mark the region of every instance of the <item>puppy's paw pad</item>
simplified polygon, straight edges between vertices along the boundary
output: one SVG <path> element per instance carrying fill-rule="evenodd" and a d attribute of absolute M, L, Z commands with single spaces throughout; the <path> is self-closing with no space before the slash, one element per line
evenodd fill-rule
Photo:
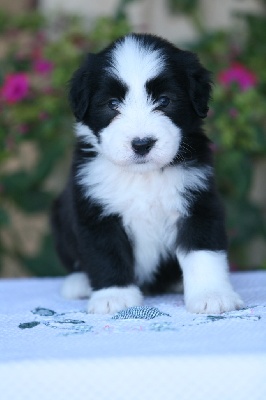
<path fill-rule="evenodd" d="M 61 289 L 61 294 L 64 298 L 69 299 L 78 299 L 80 298 L 89 297 L 91 293 L 91 288 L 88 276 L 84 273 L 82 272 L 76 272 L 71 274 L 65 278 Z"/>
<path fill-rule="evenodd" d="M 108 314 L 112 314 L 125 309 L 129 307 L 139 306 L 142 302 L 142 295 L 139 289 L 135 286 L 130 286 L 125 288 L 115 287 L 100 290 L 93 292 L 92 296 L 88 303 L 88 313 Z"/>
<path fill-rule="evenodd" d="M 188 311 L 193 313 L 212 314 L 219 314 L 225 312 L 232 311 L 237 309 L 241 309 L 244 305 L 244 304 L 240 297 L 237 293 L 232 290 L 228 291 L 222 292 L 221 291 L 217 292 L 213 291 L 214 292 L 204 292 L 206 293 L 196 295 L 186 300 L 186 307 Z"/>

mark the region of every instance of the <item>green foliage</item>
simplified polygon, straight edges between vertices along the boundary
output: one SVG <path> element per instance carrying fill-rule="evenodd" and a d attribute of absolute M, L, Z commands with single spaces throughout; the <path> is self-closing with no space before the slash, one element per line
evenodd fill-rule
<path fill-rule="evenodd" d="M 60 263 L 57 256 L 53 250 L 53 243 L 51 235 L 47 234 L 43 238 L 41 247 L 36 255 L 34 256 L 23 255 L 22 258 L 23 265 L 34 275 L 43 277 L 44 276 L 56 276 L 61 275 L 65 273 L 63 266 Z"/>
<path fill-rule="evenodd" d="M 14 208 L 29 219 L 48 214 L 52 200 L 63 185 L 66 174 L 67 165 L 62 165 L 63 160 L 69 160 L 73 139 L 73 120 L 67 100 L 67 88 L 69 79 L 86 52 L 99 50 L 118 37 L 129 32 L 130 28 L 124 8 L 134 0 L 121 0 L 113 17 L 102 17 L 95 21 L 88 33 L 84 30 L 83 21 L 75 16 L 61 16 L 49 23 L 41 15 L 31 14 L 12 17 L 0 12 L 1 53 L 0 72 L 0 230 L 0 268 L 6 256 L 18 262 L 29 272 L 40 276 L 62 274 L 63 270 L 56 257 L 48 227 L 42 231 L 39 246 L 33 254 L 26 251 L 13 218 Z M 205 129 L 213 142 L 218 186 L 226 207 L 232 261 L 241 268 L 245 267 L 246 252 L 250 243 L 257 237 L 266 237 L 265 219 L 262 208 L 251 199 L 250 193 L 254 177 L 254 162 L 266 156 L 266 115 L 265 111 L 266 79 L 265 59 L 266 55 L 266 15 L 238 15 L 246 24 L 245 38 L 238 42 L 236 32 L 206 31 L 199 12 L 199 1 L 167 0 L 172 11 L 186 14 L 199 32 L 199 40 L 187 46 L 198 53 L 201 60 L 213 73 L 213 98 Z M 21 157 L 21 149 L 29 144 L 34 146 L 34 158 L 26 162 Z M 262 261 L 259 267 L 266 268 L 266 260 Z M 58 175 L 61 168 L 64 172 Z"/>
<path fill-rule="evenodd" d="M 198 0 L 168 0 L 169 8 L 170 6 L 171 11 L 176 12 L 183 12 L 183 13 L 191 15 L 191 13 L 195 12 L 196 9 L 197 11 L 197 7 L 199 2 Z"/>
<path fill-rule="evenodd" d="M 254 179 L 254 166 L 257 160 L 265 159 L 266 151 L 266 116 L 265 112 L 266 78 L 265 65 L 266 49 L 264 44 L 266 40 L 266 12 L 259 15 L 239 14 L 235 17 L 243 20 L 245 24 L 245 38 L 240 41 L 236 38 L 241 33 L 217 31 L 201 33 L 198 41 L 188 47 L 198 53 L 201 60 L 213 73 L 213 95 L 210 112 L 206 121 L 206 130 L 213 143 L 217 180 L 219 188 L 225 203 L 227 215 L 227 225 L 229 236 L 232 261 L 240 268 L 249 268 L 253 266 L 247 264 L 247 256 L 248 246 L 255 238 L 262 237 L 265 242 L 266 234 L 265 209 L 251 199 L 251 190 Z M 261 264 L 254 267 L 265 267 L 265 261 L 261 260 Z"/>
<path fill-rule="evenodd" d="M 40 244 L 33 254 L 27 252 L 17 226 L 13 219 L 14 209 L 18 210 L 29 220 L 45 214 L 48 218 L 50 206 L 56 194 L 63 184 L 58 181 L 55 189 L 48 184 L 64 160 L 69 160 L 73 139 L 73 118 L 67 101 L 68 82 L 73 72 L 80 63 L 86 52 L 97 51 L 112 40 L 129 32 L 129 24 L 122 15 L 97 20 L 89 32 L 84 31 L 81 19 L 74 16 L 60 16 L 48 27 L 48 22 L 40 14 L 30 14 L 13 17 L 0 12 L 0 23 L 1 41 L 5 49 L 1 52 L 0 75 L 0 241 L 0 267 L 6 256 L 21 264 L 26 271 L 39 276 L 60 274 L 64 272 L 57 259 L 49 230 L 44 228 L 41 237 Z M 28 155 L 30 159 L 34 151 L 33 161 L 21 160 L 21 149 L 29 144 L 31 145 Z M 55 37 L 49 34 L 50 29 L 56 33 Z M 63 181 L 67 166 L 64 166 Z M 16 167 L 11 166 L 15 163 Z"/>
<path fill-rule="evenodd" d="M 107 17 L 102 17 L 97 20 L 94 27 L 93 31 L 91 33 L 90 38 L 97 45 L 95 50 L 99 50 L 108 45 L 112 41 L 116 39 L 125 34 L 130 32 L 130 27 L 128 21 L 122 16 L 116 19 L 111 19 Z"/>
<path fill-rule="evenodd" d="M 4 34 L 8 31 L 20 29 L 26 29 L 27 31 L 31 31 L 35 32 L 45 25 L 45 19 L 41 14 L 32 12 L 27 14 L 18 14 L 11 16 L 0 9 L 0 33 Z"/>

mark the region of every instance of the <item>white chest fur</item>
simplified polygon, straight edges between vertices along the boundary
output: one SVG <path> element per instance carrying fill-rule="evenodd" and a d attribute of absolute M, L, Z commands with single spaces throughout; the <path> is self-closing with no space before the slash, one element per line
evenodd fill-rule
<path fill-rule="evenodd" d="M 201 187 L 205 185 L 206 176 L 203 170 L 185 169 L 179 166 L 165 168 L 164 170 L 141 173 L 131 172 L 113 164 L 102 156 L 99 156 L 81 168 L 79 175 L 80 182 L 84 187 L 86 195 L 98 201 L 104 207 L 103 215 L 119 214 L 122 219 L 125 229 L 133 243 L 135 262 L 136 277 L 139 283 L 151 280 L 160 259 L 170 252 L 174 254 L 177 231 L 177 221 L 180 215 L 187 215 L 187 202 L 183 195 L 185 188 L 190 187 Z"/>

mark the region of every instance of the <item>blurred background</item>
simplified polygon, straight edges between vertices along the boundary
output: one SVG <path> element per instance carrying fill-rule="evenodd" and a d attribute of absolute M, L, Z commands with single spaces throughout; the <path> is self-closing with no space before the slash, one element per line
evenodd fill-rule
<path fill-rule="evenodd" d="M 182 48 L 197 52 L 203 64 L 213 72 L 214 90 L 206 125 L 206 132 L 213 142 L 218 186 L 225 205 L 227 216 L 227 228 L 230 244 L 230 260 L 232 270 L 266 269 L 266 41 L 266 0 L 260 0 L 38 0 L 0 0 L 0 277 L 29 276 L 52 276 L 64 274 L 64 270 L 56 257 L 49 229 L 49 210 L 52 201 L 64 185 L 70 162 L 73 139 L 73 120 L 67 100 L 67 83 L 86 52 L 99 50 L 118 37 L 132 31 L 153 33 L 163 36 Z"/>

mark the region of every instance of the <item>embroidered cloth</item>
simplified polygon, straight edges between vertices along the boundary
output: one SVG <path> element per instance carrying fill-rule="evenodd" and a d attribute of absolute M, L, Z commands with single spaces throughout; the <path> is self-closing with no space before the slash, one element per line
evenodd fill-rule
<path fill-rule="evenodd" d="M 245 309 L 217 315 L 204 315 L 190 314 L 185 310 L 182 295 L 169 294 L 155 297 L 146 297 L 143 306 L 131 308 L 112 315 L 91 315 L 86 313 L 86 300 L 64 300 L 59 293 L 62 278 L 41 279 L 33 278 L 0 281 L 0 400 L 88 400 L 207 400 L 266 400 L 266 272 L 232 273 L 232 283 L 245 301 Z"/>

